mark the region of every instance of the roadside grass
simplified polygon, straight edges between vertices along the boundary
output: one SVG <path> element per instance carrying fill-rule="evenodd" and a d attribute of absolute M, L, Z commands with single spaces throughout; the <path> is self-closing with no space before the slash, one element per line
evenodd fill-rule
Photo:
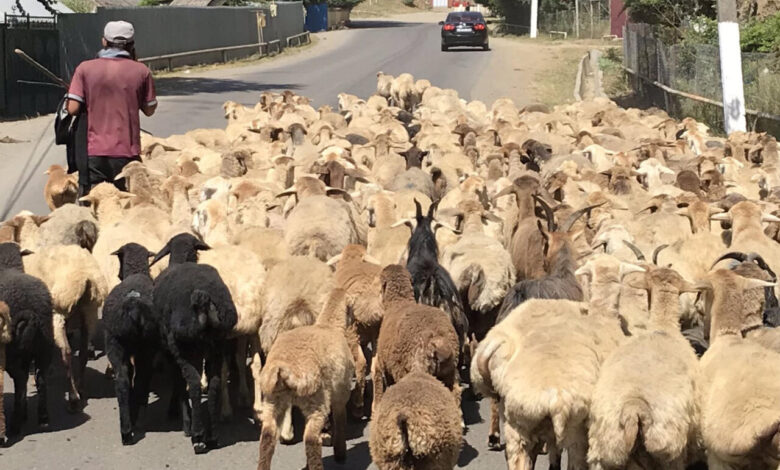
<path fill-rule="evenodd" d="M 161 79 L 179 77 L 192 73 L 196 73 L 223 69 L 244 67 L 254 65 L 265 63 L 279 58 L 297 55 L 315 46 L 321 39 L 312 33 L 310 43 L 297 47 L 284 48 L 281 53 L 267 56 L 262 56 L 255 54 L 244 58 L 231 60 L 225 62 L 176 67 L 172 70 L 162 69 L 158 69 L 154 70 L 155 79 Z"/>
<path fill-rule="evenodd" d="M 413 2 L 405 3 L 400 0 L 366 0 L 351 10 L 350 18 L 362 18 L 385 17 L 393 15 L 425 12 L 430 10 L 416 7 Z"/>

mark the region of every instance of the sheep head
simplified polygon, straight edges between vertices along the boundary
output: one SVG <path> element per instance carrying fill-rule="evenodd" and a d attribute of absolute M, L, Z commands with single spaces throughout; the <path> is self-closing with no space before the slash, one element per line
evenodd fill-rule
<path fill-rule="evenodd" d="M 405 225 L 409 227 L 412 232 L 413 238 L 415 234 L 430 234 L 435 244 L 435 237 L 432 235 L 440 228 L 445 228 L 457 234 L 461 233 L 457 229 L 447 224 L 434 219 L 434 212 L 438 205 L 438 201 L 430 205 L 427 214 L 423 215 L 422 207 L 419 201 L 414 199 L 416 210 L 416 215 L 414 219 L 409 218 L 400 220 L 391 226 L 393 228 Z"/>
<path fill-rule="evenodd" d="M 0 246 L 0 269 L 10 269 L 24 272 L 24 265 L 22 259 L 25 256 L 33 254 L 33 252 L 29 250 L 23 249 L 16 243 L 2 243 Z"/>
<path fill-rule="evenodd" d="M 384 268 L 380 274 L 381 293 L 383 305 L 387 305 L 396 301 L 415 301 L 414 293 L 411 276 L 407 269 L 400 265 L 389 265 Z"/>
<path fill-rule="evenodd" d="M 150 264 L 150 266 L 154 265 L 166 256 L 170 256 L 169 264 L 180 264 L 188 262 L 197 263 L 198 257 L 197 252 L 211 249 L 207 244 L 193 235 L 188 233 L 182 233 L 172 238 L 161 250 L 154 258 Z"/>
<path fill-rule="evenodd" d="M 149 275 L 150 271 L 149 264 L 149 258 L 153 257 L 156 255 L 137 243 L 127 243 L 111 254 L 117 256 L 120 264 L 119 275 L 119 279 L 123 280 L 129 276 L 136 274 L 144 274 Z"/>
<path fill-rule="evenodd" d="M 709 219 L 714 220 L 727 222 L 733 225 L 735 231 L 753 227 L 760 227 L 760 223 L 765 222 L 780 222 L 780 218 L 767 212 L 763 212 L 760 206 L 754 202 L 745 200 L 735 204 L 726 212 L 712 214 Z"/>
<path fill-rule="evenodd" d="M 327 265 L 332 266 L 339 264 L 339 266 L 357 262 L 365 262 L 377 265 L 382 265 L 379 261 L 367 254 L 364 246 L 356 244 L 349 244 L 343 249 L 341 254 L 335 256 L 327 261 Z"/>

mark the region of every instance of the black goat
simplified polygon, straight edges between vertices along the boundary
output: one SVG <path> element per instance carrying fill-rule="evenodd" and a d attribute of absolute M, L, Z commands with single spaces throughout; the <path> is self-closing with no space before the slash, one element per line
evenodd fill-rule
<path fill-rule="evenodd" d="M 544 209 L 547 226 L 546 230 L 542 227 L 541 222 L 537 221 L 539 230 L 545 239 L 544 252 L 546 256 L 549 270 L 547 275 L 537 279 L 528 279 L 519 282 L 512 287 L 505 297 L 497 318 L 496 324 L 507 317 L 510 312 L 528 299 L 561 299 L 579 301 L 583 300 L 583 293 L 574 273 L 576 269 L 576 257 L 572 243 L 572 227 L 578 219 L 599 205 L 589 206 L 578 210 L 572 213 L 566 221 L 558 228 L 555 223 L 553 211 L 542 198 L 534 195 L 535 199 Z"/>
<path fill-rule="evenodd" d="M 237 323 L 237 312 L 229 291 L 214 267 L 197 264 L 197 252 L 210 248 L 191 234 L 180 234 L 175 237 L 157 254 L 152 264 L 170 254 L 169 266 L 155 280 L 153 293 L 155 313 L 161 320 L 163 336 L 187 386 L 191 408 L 186 398 L 181 400 L 183 427 L 186 435 L 190 435 L 195 453 L 200 455 L 217 446 L 216 424 L 219 416 L 220 386 L 220 371 L 227 337 Z M 208 386 L 208 403 L 209 423 L 204 425 L 201 409 L 201 389 L 200 380 L 204 365 Z M 184 393 L 184 384 L 180 381 L 175 386 L 177 393 Z"/>
<path fill-rule="evenodd" d="M 396 225 L 406 223 L 413 230 L 408 245 L 407 269 L 411 275 L 415 298 L 416 302 L 440 308 L 449 314 L 462 346 L 463 342 L 468 331 L 468 322 L 463 308 L 458 290 L 449 274 L 438 262 L 438 247 L 435 236 L 435 232 L 438 228 L 446 226 L 435 220 L 433 214 L 436 208 L 435 203 L 430 206 L 427 215 L 423 216 L 421 204 L 415 198 L 416 214 L 415 219 L 408 219 L 397 223 Z"/>
<path fill-rule="evenodd" d="M 19 434 L 27 417 L 27 384 L 31 364 L 35 364 L 35 378 L 38 397 L 38 425 L 45 430 L 49 425 L 47 386 L 47 375 L 51 362 L 54 343 L 52 317 L 53 307 L 50 293 L 46 285 L 40 280 L 24 273 L 22 257 L 32 253 L 22 249 L 15 243 L 2 243 L 0 247 L 0 300 L 7 304 L 10 312 L 12 339 L 6 346 L 7 365 L 6 369 L 14 382 L 14 406 L 8 429 L 9 435 L 14 436 Z M 0 435 L 0 445 L 4 444 L 5 436 Z"/>
<path fill-rule="evenodd" d="M 119 278 L 123 281 L 113 289 L 106 299 L 103 309 L 103 324 L 105 328 L 106 353 L 114 371 L 115 387 L 118 403 L 121 438 L 123 445 L 130 445 L 134 443 L 133 427 L 136 423 L 140 407 L 148 405 L 148 396 L 155 352 L 162 346 L 159 318 L 155 316 L 153 301 L 153 283 L 149 269 L 149 258 L 154 255 L 141 245 L 130 242 L 112 254 L 118 256 L 120 263 Z"/>

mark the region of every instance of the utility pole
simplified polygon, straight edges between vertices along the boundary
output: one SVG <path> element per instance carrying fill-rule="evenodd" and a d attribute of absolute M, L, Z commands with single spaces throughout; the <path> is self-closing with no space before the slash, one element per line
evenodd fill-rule
<path fill-rule="evenodd" d="M 531 38 L 537 38 L 538 12 L 538 0 L 531 0 L 531 11 L 530 28 L 530 32 L 529 34 Z"/>
<path fill-rule="evenodd" d="M 581 37 L 580 36 L 580 31 L 579 10 L 579 0 L 575 0 L 575 33 L 577 38 Z"/>
<path fill-rule="evenodd" d="M 724 124 L 726 135 L 736 131 L 746 131 L 745 107 L 739 27 L 737 17 L 736 0 L 718 0 L 718 26 L 721 72 L 724 115 Z"/>

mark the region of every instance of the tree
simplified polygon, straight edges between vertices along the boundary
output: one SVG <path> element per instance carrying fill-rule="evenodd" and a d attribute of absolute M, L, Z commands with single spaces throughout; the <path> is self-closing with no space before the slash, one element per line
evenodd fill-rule
<path fill-rule="evenodd" d="M 652 24 L 677 29 L 693 18 L 704 17 L 714 19 L 716 15 L 716 3 L 712 0 L 624 0 L 625 7 L 628 9 L 631 20 L 635 22 Z"/>
<path fill-rule="evenodd" d="M 53 15 L 55 15 L 58 13 L 53 7 L 57 0 L 37 0 L 47 11 Z M 15 4 L 16 4 L 17 9 L 21 15 L 26 15 L 27 13 L 21 3 L 21 0 L 16 0 Z"/>

